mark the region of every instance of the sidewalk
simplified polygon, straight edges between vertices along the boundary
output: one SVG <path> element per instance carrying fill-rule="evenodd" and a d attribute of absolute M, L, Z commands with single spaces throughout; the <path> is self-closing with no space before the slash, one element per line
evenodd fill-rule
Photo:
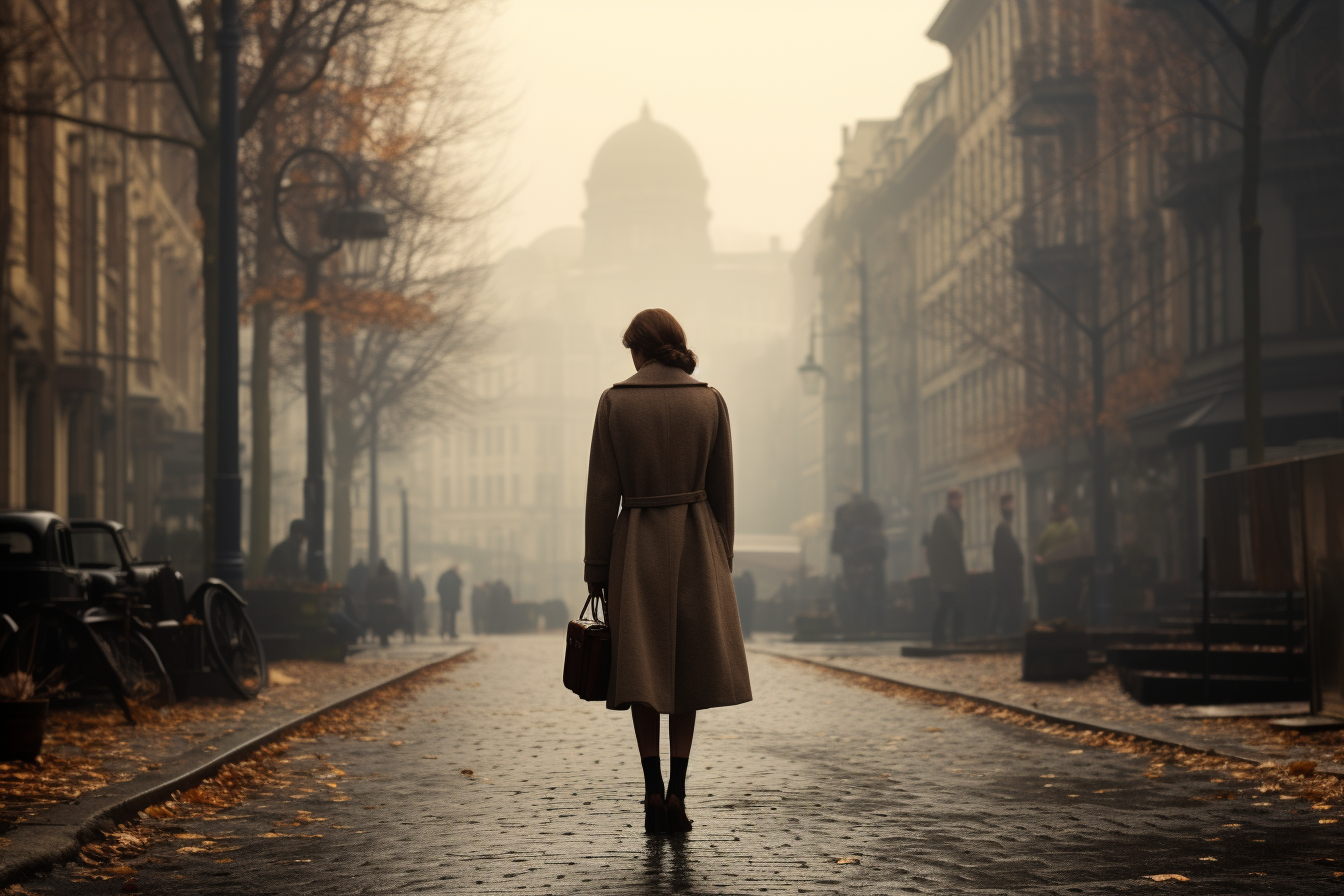
<path fill-rule="evenodd" d="M 761 633 L 748 643 L 749 650 L 819 664 L 830 668 L 872 676 L 908 686 L 995 704 L 1053 721 L 1117 733 L 1257 763 L 1311 760 L 1321 771 L 1344 776 L 1344 731 L 1301 734 L 1273 729 L 1264 718 L 1190 718 L 1191 708 L 1182 706 L 1143 706 L 1124 693 L 1112 669 L 1102 669 L 1086 681 L 1048 683 L 1021 681 L 1021 652 L 958 655 L 924 658 L 902 658 L 900 648 L 909 642 L 850 642 L 794 643 L 785 634 Z M 1280 714 L 1296 714 L 1288 706 Z"/>
<path fill-rule="evenodd" d="M 342 664 L 282 659 L 271 665 L 272 684 L 253 702 L 219 698 L 190 698 L 158 712 L 138 709 L 138 725 L 127 725 L 115 705 L 56 709 L 49 718 L 46 744 L 38 764 L 0 763 L 0 883 L 12 877 L 18 867 L 42 863 L 46 857 L 74 849 L 107 818 L 152 802 L 151 796 L 189 786 L 225 761 L 235 761 L 292 727 L 356 697 L 473 649 L 464 641 L 442 643 L 427 640 L 417 644 L 360 650 Z"/>

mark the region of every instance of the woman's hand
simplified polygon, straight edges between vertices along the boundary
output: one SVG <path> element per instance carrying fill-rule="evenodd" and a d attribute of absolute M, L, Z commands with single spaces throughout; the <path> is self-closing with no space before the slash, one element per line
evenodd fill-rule
<path fill-rule="evenodd" d="M 589 595 L 599 597 L 605 596 L 607 589 L 607 583 L 603 582 L 587 582 Z"/>

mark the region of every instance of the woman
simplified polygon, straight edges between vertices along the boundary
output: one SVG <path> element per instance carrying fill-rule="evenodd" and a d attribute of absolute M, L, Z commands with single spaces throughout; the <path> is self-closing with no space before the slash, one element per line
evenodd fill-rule
<path fill-rule="evenodd" d="M 604 392 L 598 406 L 592 443 L 587 494 L 585 572 L 590 594 L 607 593 L 611 612 L 612 662 L 607 706 L 614 710 L 631 709 L 645 780 L 645 828 L 648 833 L 691 830 L 685 807 L 685 781 L 697 710 L 751 701 L 750 683 L 732 583 L 733 479 L 730 429 L 726 406 L 718 391 L 691 377 L 697 362 L 676 319 L 664 309 L 648 309 L 634 316 L 622 339 L 638 372 Z M 659 754 L 660 713 L 669 715 L 671 778 L 664 793 Z"/>

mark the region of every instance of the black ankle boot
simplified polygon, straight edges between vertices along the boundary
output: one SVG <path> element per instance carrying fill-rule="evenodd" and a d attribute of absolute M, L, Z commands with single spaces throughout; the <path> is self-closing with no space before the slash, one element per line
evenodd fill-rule
<path fill-rule="evenodd" d="M 645 824 L 645 834 L 653 834 L 664 833 L 668 828 L 668 815 L 665 801 L 661 794 L 648 793 L 644 801 Z"/>

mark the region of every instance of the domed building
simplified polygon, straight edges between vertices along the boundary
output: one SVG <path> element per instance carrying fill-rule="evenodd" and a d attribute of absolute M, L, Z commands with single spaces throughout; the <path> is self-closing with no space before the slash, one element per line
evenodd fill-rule
<path fill-rule="evenodd" d="M 425 558 L 423 573 L 436 575 L 454 561 L 468 582 L 505 581 L 517 601 L 568 600 L 574 612 L 582 590 L 583 519 L 587 466 L 594 410 L 601 391 L 634 372 L 619 339 L 633 314 L 646 307 L 666 307 L 680 319 L 702 363 L 695 374 L 721 390 L 731 409 L 737 472 L 738 532 L 788 532 L 790 497 L 778 487 L 792 468 L 792 399 L 797 393 L 794 353 L 788 348 L 791 302 L 790 256 L 775 241 L 755 252 L 714 252 L 709 231 L 708 181 L 695 150 L 681 133 L 654 119 L 646 105 L 637 118 L 602 141 L 588 171 L 582 227 L 559 227 L 502 256 L 491 275 L 492 302 L 502 331 L 495 351 L 477 361 L 480 408 L 461 424 L 433 436 L 431 445 L 411 456 L 405 479 L 417 483 L 410 515 L 417 523 L 411 558 Z M 764 594 L 774 587 L 757 573 Z"/>
<path fill-rule="evenodd" d="M 591 270 L 632 265 L 708 267 L 712 252 L 708 229 L 710 214 L 706 202 L 708 185 L 693 147 L 673 129 L 653 119 L 646 103 L 638 120 L 619 129 L 606 140 L 596 154 L 585 186 L 589 205 L 583 216 L 585 227 L 584 263 Z"/>

